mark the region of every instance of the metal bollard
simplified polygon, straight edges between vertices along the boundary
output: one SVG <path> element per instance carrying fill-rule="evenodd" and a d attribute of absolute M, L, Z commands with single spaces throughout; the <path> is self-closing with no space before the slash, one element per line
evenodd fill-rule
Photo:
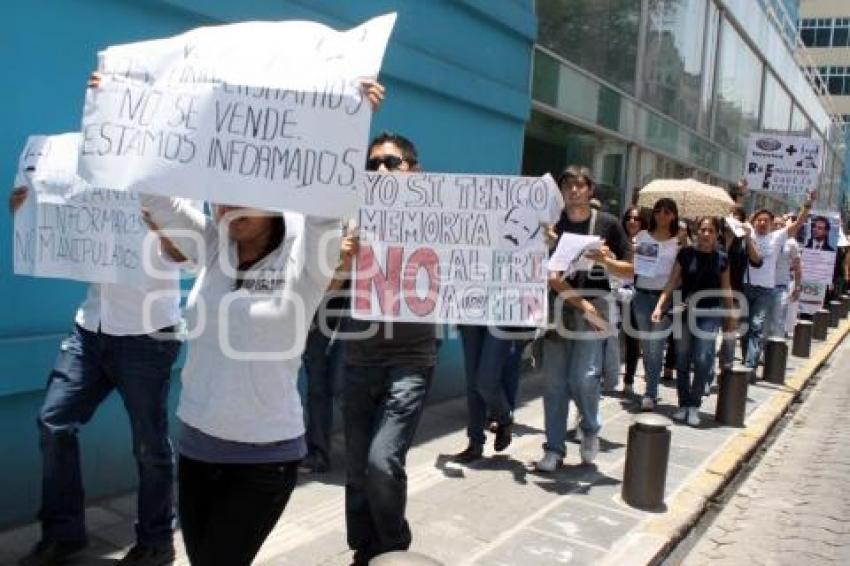
<path fill-rule="evenodd" d="M 774 337 L 767 340 L 765 346 L 765 359 L 763 375 L 764 380 L 771 383 L 782 385 L 784 381 L 787 364 L 788 347 L 786 341 L 782 338 Z"/>
<path fill-rule="evenodd" d="M 842 302 L 840 301 L 833 300 L 829 302 L 828 311 L 828 324 L 829 328 L 837 328 L 841 317 Z"/>
<path fill-rule="evenodd" d="M 842 310 L 843 318 L 847 318 L 850 313 L 850 295 L 844 293 L 840 298 L 842 305 Z"/>
<path fill-rule="evenodd" d="M 443 563 L 419 553 L 407 551 L 392 551 L 377 556 L 369 561 L 369 566 L 443 566 Z"/>
<path fill-rule="evenodd" d="M 636 417 L 628 432 L 627 450 L 622 490 L 622 497 L 625 502 L 634 507 L 648 509 L 658 508 L 663 505 L 664 493 L 671 442 L 670 420 L 658 414 L 646 413 Z"/>
<path fill-rule="evenodd" d="M 813 325 L 811 321 L 802 320 L 797 322 L 795 327 L 792 348 L 792 354 L 797 357 L 807 358 L 810 356 Z"/>
<path fill-rule="evenodd" d="M 827 336 L 828 326 L 829 311 L 824 309 L 820 309 L 813 314 L 813 338 L 816 340 L 826 340 Z"/>
<path fill-rule="evenodd" d="M 732 369 L 724 371 L 720 376 L 719 390 L 717 400 L 715 419 L 718 423 L 730 426 L 744 426 L 746 410 L 747 391 L 751 371 L 748 367 L 741 365 L 735 365 Z"/>

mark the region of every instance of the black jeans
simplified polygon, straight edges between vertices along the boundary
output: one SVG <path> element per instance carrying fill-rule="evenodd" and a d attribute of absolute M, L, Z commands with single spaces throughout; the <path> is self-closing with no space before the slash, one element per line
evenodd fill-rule
<path fill-rule="evenodd" d="M 179 459 L 179 517 L 187 554 L 192 566 L 249 566 L 279 519 L 296 484 L 298 462 L 251 464 L 212 464 L 191 459 L 181 455 Z"/>
<path fill-rule="evenodd" d="M 345 374 L 343 407 L 346 439 L 346 519 L 348 544 L 355 551 L 354 560 L 355 564 L 365 564 L 373 557 L 385 552 L 407 549 L 411 542 L 411 532 L 405 517 L 407 492 L 406 457 L 423 410 L 433 371 L 433 367 L 360 367 L 347 365 Z"/>

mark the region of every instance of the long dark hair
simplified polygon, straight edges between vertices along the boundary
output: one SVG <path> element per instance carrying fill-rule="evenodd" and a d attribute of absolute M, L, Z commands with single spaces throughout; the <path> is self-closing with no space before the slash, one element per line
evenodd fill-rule
<path fill-rule="evenodd" d="M 672 237 L 677 236 L 679 231 L 679 217 L 677 204 L 672 198 L 664 197 L 656 201 L 653 207 L 649 223 L 649 231 L 653 232 L 659 227 L 655 218 L 655 212 L 666 209 L 674 215 L 669 227 L 669 236 Z"/>
<path fill-rule="evenodd" d="M 621 221 L 621 225 L 625 233 L 629 236 L 629 232 L 627 227 L 628 223 L 628 219 L 634 214 L 637 214 L 638 219 L 640 227 L 640 230 L 646 230 L 647 224 L 645 216 L 642 212 L 639 207 L 635 206 L 629 206 L 625 211 L 622 217 Z"/>

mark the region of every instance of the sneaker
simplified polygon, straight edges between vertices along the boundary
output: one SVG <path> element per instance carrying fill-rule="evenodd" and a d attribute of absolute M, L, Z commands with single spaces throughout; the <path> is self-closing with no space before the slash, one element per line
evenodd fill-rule
<path fill-rule="evenodd" d="M 583 464 L 588 465 L 593 463 L 598 454 L 599 448 L 599 439 L 598 434 L 587 434 L 582 438 L 580 452 L 581 460 Z"/>
<path fill-rule="evenodd" d="M 175 550 L 172 542 L 167 542 L 158 544 L 135 544 L 129 551 L 117 564 L 122 565 L 145 566 L 160 566 L 171 565 L 175 559 Z"/>
<path fill-rule="evenodd" d="M 534 466 L 536 471 L 550 473 L 561 467 L 563 464 L 563 456 L 555 452 L 546 450 L 544 453 L 544 457 L 540 460 L 536 462 Z"/>
<path fill-rule="evenodd" d="M 687 423 L 688 425 L 696 427 L 700 425 L 699 411 L 697 407 L 690 407 L 687 411 Z"/>
<path fill-rule="evenodd" d="M 308 474 L 319 474 L 328 473 L 330 470 L 330 465 L 325 459 L 314 455 L 309 455 L 299 464 L 298 468 L 300 472 Z"/>
<path fill-rule="evenodd" d="M 499 425 L 496 429 L 496 438 L 493 439 L 493 450 L 500 452 L 511 445 L 511 441 L 513 437 L 511 430 L 515 424 L 509 421 L 504 423 L 499 423 Z"/>
<path fill-rule="evenodd" d="M 641 411 L 653 411 L 656 405 L 654 399 L 648 396 L 644 396 L 641 401 L 640 407 Z"/>
<path fill-rule="evenodd" d="M 75 541 L 48 541 L 42 540 L 37 543 L 27 555 L 17 563 L 21 566 L 57 566 L 66 563 L 86 547 L 88 543 L 86 539 Z"/>
<path fill-rule="evenodd" d="M 456 454 L 451 457 L 451 461 L 462 464 L 468 464 L 477 461 L 483 457 L 483 447 L 478 444 L 474 444 L 470 442 L 466 448 L 463 451 Z"/>
<path fill-rule="evenodd" d="M 634 394 L 634 390 L 633 385 L 629 384 L 625 384 L 623 387 L 622 391 L 623 395 L 628 396 L 630 396 Z"/>
<path fill-rule="evenodd" d="M 687 418 L 688 414 L 688 407 L 682 407 L 677 410 L 672 416 L 673 419 L 679 421 L 683 421 Z"/>

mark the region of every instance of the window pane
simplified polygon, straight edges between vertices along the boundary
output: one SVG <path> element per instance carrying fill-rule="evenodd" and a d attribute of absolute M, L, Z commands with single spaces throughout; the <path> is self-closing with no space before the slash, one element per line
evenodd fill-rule
<path fill-rule="evenodd" d="M 762 122 L 762 130 L 788 131 L 792 106 L 791 98 L 771 72 L 767 72 L 765 80 L 764 102 Z"/>
<path fill-rule="evenodd" d="M 831 28 L 818 28 L 816 31 L 814 46 L 819 47 L 826 47 L 830 45 L 831 39 Z"/>
<path fill-rule="evenodd" d="M 706 0 L 649 0 L 649 23 L 646 40 L 646 56 L 644 68 L 644 97 L 647 102 L 666 114 L 693 128 L 697 127 L 699 113 L 703 50 L 703 33 L 705 26 Z"/>
<path fill-rule="evenodd" d="M 813 29 L 802 29 L 800 32 L 801 39 L 804 44 L 808 47 L 812 47 L 814 45 L 815 33 Z"/>
<path fill-rule="evenodd" d="M 848 28 L 835 28 L 833 36 L 833 41 L 832 45 L 838 47 L 843 47 L 847 46 L 848 42 Z"/>
<path fill-rule="evenodd" d="M 759 122 L 759 109 L 761 97 L 761 89 L 762 63 L 725 18 L 721 30 L 721 44 L 714 110 L 715 120 L 714 139 L 731 150 L 743 153 L 746 147 L 746 139 L 750 132 L 757 129 Z"/>
<path fill-rule="evenodd" d="M 635 93 L 635 78 L 640 16 L 640 3 L 633 0 L 537 0 L 537 7 L 540 44 L 631 94 Z"/>
<path fill-rule="evenodd" d="M 844 81 L 843 76 L 830 76 L 828 82 L 828 90 L 831 95 L 841 95 L 843 91 L 843 83 Z"/>

